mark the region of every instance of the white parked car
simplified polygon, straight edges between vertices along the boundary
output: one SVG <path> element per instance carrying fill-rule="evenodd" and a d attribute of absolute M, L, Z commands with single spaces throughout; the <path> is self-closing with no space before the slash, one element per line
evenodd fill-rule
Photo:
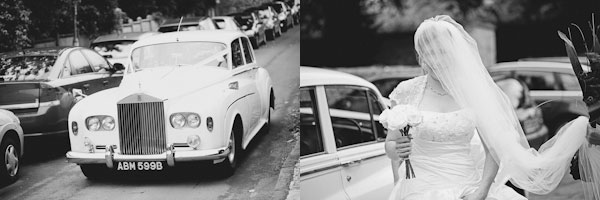
<path fill-rule="evenodd" d="M 378 121 L 379 115 L 385 107 L 383 98 L 375 86 L 371 83 L 356 76 L 340 72 L 323 69 L 307 67 L 300 67 L 300 107 L 301 139 L 300 174 L 301 199 L 386 199 L 390 193 L 394 185 L 390 159 L 385 154 L 384 145 L 386 131 Z"/>
<path fill-rule="evenodd" d="M 197 161 L 208 161 L 219 166 L 226 175 L 231 175 L 235 170 L 240 153 L 260 130 L 268 130 L 271 112 L 274 107 L 274 95 L 272 83 L 267 70 L 258 66 L 250 41 L 244 34 L 238 31 L 207 30 L 166 33 L 148 37 L 133 44 L 128 65 L 123 79 L 119 87 L 103 91 L 87 97 L 75 105 L 69 115 L 69 131 L 71 150 L 66 155 L 68 162 L 79 164 L 84 175 L 90 178 L 99 178 L 111 169 L 121 171 L 139 171 L 162 170 L 168 167 L 175 167 L 177 163 Z"/>
<path fill-rule="evenodd" d="M 19 119 L 11 112 L 0 108 L 0 158 L 3 162 L 0 165 L 0 182 L 5 183 L 9 183 L 13 182 L 17 179 L 19 170 L 20 158 L 22 157 L 24 150 L 24 137 L 22 128 L 21 128 Z"/>

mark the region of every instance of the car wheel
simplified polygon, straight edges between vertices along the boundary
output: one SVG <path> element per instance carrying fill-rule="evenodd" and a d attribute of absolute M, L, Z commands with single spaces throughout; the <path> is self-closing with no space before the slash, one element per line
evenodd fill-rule
<path fill-rule="evenodd" d="M 263 35 L 263 45 L 266 45 L 267 43 L 267 38 L 266 31 Z"/>
<path fill-rule="evenodd" d="M 223 162 L 219 163 L 217 166 L 218 170 L 221 170 L 221 175 L 224 177 L 228 177 L 232 175 L 235 171 L 237 167 L 238 161 L 241 154 L 241 140 L 239 130 L 235 124 L 234 127 L 230 134 L 229 143 L 230 152 Z"/>
<path fill-rule="evenodd" d="M 19 144 L 16 140 L 11 137 L 6 137 L 1 143 L 0 148 L 2 151 L 2 157 L 3 163 L 0 167 L 1 172 L 0 177 L 1 182 L 11 183 L 17 180 L 19 169 L 19 165 L 20 155 Z"/>
<path fill-rule="evenodd" d="M 93 180 L 103 178 L 108 176 L 109 175 L 109 171 L 106 165 L 98 164 L 81 164 L 80 167 L 82 172 L 88 179 L 92 179 Z"/>
<path fill-rule="evenodd" d="M 275 39 L 276 33 L 275 28 L 274 28 L 271 30 L 266 32 L 266 35 L 267 39 L 271 41 Z"/>
<path fill-rule="evenodd" d="M 268 110 L 267 122 L 266 123 L 262 128 L 261 130 L 262 134 L 266 134 L 269 133 L 270 128 L 271 124 L 271 115 L 274 110 L 275 110 L 274 105 L 274 95 L 271 91 L 270 96 L 270 98 Z"/>

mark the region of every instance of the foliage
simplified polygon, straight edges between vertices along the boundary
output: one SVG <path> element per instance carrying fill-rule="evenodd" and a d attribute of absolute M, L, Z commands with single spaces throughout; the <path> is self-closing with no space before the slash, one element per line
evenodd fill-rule
<path fill-rule="evenodd" d="M 0 52 L 9 51 L 17 49 L 24 46 L 28 45 L 30 41 L 27 36 L 31 22 L 29 18 L 31 12 L 24 6 L 22 0 L 4 0 L 0 2 L 0 38 L 2 38 L 0 41 Z"/>
<path fill-rule="evenodd" d="M 32 28 L 30 35 L 33 40 L 40 40 L 52 38 L 56 38 L 61 34 L 68 34 L 73 33 L 74 5 L 74 0 L 46 0 L 42 1 L 36 0 L 24 0 L 25 5 L 31 10 Z M 117 5 L 116 0 L 79 0 L 77 22 L 80 34 L 91 36 L 112 32 L 115 26 L 115 17 L 114 10 Z"/>
<path fill-rule="evenodd" d="M 118 5 L 123 11 L 127 13 L 130 18 L 135 19 L 138 17 L 144 18 L 148 15 L 152 15 L 163 16 L 168 18 L 184 16 L 202 16 L 207 15 L 206 11 L 211 7 L 215 5 L 215 0 L 118 0 Z"/>

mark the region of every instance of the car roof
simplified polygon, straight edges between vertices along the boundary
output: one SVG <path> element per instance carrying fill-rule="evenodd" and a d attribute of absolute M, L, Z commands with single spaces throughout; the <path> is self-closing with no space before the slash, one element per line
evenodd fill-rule
<path fill-rule="evenodd" d="M 561 57 L 541 57 L 523 58 L 519 59 L 519 61 L 542 61 L 553 62 L 570 63 L 570 61 L 569 57 L 563 56 Z M 589 65 L 589 60 L 584 56 L 579 56 L 578 59 L 580 63 L 585 65 Z"/>
<path fill-rule="evenodd" d="M 310 67 L 300 66 L 300 87 L 312 86 L 321 85 L 349 85 L 362 86 L 370 88 L 378 92 L 377 88 L 373 84 L 369 82 L 364 79 L 354 75 L 342 72 L 321 68 Z"/>
<path fill-rule="evenodd" d="M 129 32 L 127 33 L 115 33 L 104 35 L 102 35 L 95 39 L 92 43 L 98 43 L 110 41 L 136 41 L 143 37 L 157 34 L 161 34 L 158 32 Z"/>
<path fill-rule="evenodd" d="M 572 67 L 570 63 L 555 62 L 533 61 L 516 61 L 512 62 L 507 62 L 499 63 L 488 68 L 489 72 L 506 71 L 512 71 L 516 69 L 521 70 L 527 70 L 542 71 L 553 72 L 570 73 L 574 73 Z M 589 72 L 590 70 L 589 66 L 585 65 L 582 65 L 584 71 Z"/>
<path fill-rule="evenodd" d="M 181 22 L 182 25 L 186 25 L 198 23 L 203 20 L 204 20 L 209 17 L 204 16 L 202 17 L 183 17 L 183 19 Z M 180 20 L 180 18 L 175 18 L 171 19 L 167 19 L 164 23 L 159 26 L 161 27 L 172 26 L 176 26 L 179 24 Z"/>
<path fill-rule="evenodd" d="M 73 46 L 61 46 L 59 47 L 50 47 L 34 48 L 26 49 L 18 51 L 15 51 L 0 53 L 0 57 L 5 57 L 24 56 L 45 55 L 50 55 L 57 56 L 65 50 L 71 48 L 77 48 Z"/>
<path fill-rule="evenodd" d="M 228 44 L 235 39 L 239 37 L 245 37 L 245 34 L 239 31 L 225 30 L 198 30 L 194 31 L 188 31 L 172 32 L 164 33 L 147 37 L 133 44 L 132 49 L 142 46 L 163 43 L 194 41 L 221 42 L 220 43 Z"/>
<path fill-rule="evenodd" d="M 424 75 L 423 69 L 420 67 L 392 67 L 394 68 L 389 68 L 389 70 L 382 70 L 382 72 L 372 76 L 366 78 L 369 82 L 373 82 L 379 80 L 392 79 L 401 78 L 406 79 Z"/>

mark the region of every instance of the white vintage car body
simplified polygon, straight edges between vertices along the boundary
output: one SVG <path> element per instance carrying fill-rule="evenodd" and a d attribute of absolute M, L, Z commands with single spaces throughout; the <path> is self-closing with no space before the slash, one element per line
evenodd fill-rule
<path fill-rule="evenodd" d="M 82 165 L 100 164 L 119 170 L 136 169 L 135 162 L 142 161 L 158 161 L 174 167 L 178 162 L 201 161 L 206 160 L 218 164 L 233 158 L 238 146 L 245 149 L 251 140 L 264 125 L 268 125 L 271 111 L 274 106 L 273 87 L 268 73 L 265 69 L 258 66 L 247 37 L 239 31 L 204 30 L 166 33 L 145 38 L 133 44 L 125 74 L 119 87 L 102 91 L 84 98 L 74 106 L 69 115 L 69 126 L 71 150 L 66 155 L 68 161 Z M 109 116 L 114 118 L 114 130 L 90 131 L 86 120 L 92 116 Z M 175 129 L 171 118 L 177 113 L 183 113 L 187 125 Z M 197 127 L 188 126 L 190 113 L 198 114 L 200 122 Z M 156 49 L 160 54 L 150 55 L 145 61 L 143 55 L 145 47 L 152 48 L 158 45 Z M 184 49 L 193 44 L 211 44 L 210 48 L 196 49 Z M 203 57 L 200 62 L 185 63 L 186 57 L 195 56 Z M 151 68 L 144 68 L 144 64 L 138 65 L 135 61 L 155 66 Z M 167 57 L 167 59 L 151 61 L 157 56 Z M 235 138 L 234 145 L 230 139 Z"/>
<path fill-rule="evenodd" d="M 385 131 L 378 121 L 378 117 L 382 110 L 386 108 L 384 99 L 373 84 L 357 76 L 330 70 L 308 67 L 300 67 L 300 110 L 301 138 L 300 175 L 301 199 L 387 199 L 394 185 L 390 159 L 385 154 L 384 145 Z"/>

